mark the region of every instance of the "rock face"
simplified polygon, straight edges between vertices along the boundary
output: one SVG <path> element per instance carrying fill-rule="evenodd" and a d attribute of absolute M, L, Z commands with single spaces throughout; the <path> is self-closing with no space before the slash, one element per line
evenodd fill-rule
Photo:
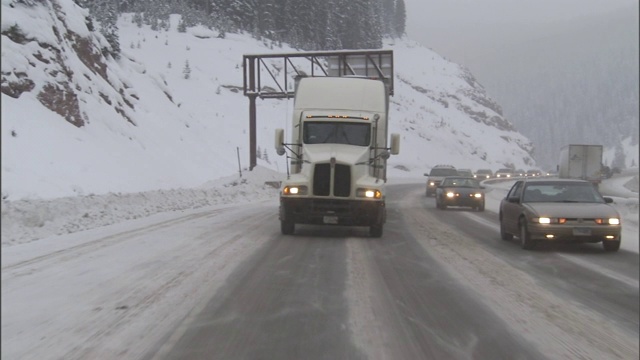
<path fill-rule="evenodd" d="M 106 37 L 94 29 L 89 13 L 70 0 L 3 0 L 1 81 L 3 150 L 2 154 L 3 196 L 12 199 L 41 196 L 53 197 L 140 191 L 197 186 L 209 180 L 236 173 L 242 160 L 248 158 L 248 101 L 242 92 L 243 71 L 240 59 L 247 53 L 284 53 L 298 51 L 284 44 L 277 48 L 244 34 L 227 34 L 224 38 L 200 35 L 214 33 L 209 29 L 194 27 L 182 32 L 176 30 L 180 15 L 171 15 L 172 26 L 160 32 L 132 21 L 133 14 L 122 14 L 118 20 L 118 41 L 126 46 L 117 54 Z M 387 39 L 383 46 L 394 51 L 394 94 L 389 103 L 390 133 L 400 133 L 403 149 L 388 163 L 394 176 L 420 176 L 437 163 L 450 163 L 460 168 L 527 168 L 535 166 L 532 143 L 503 116 L 502 108 L 491 98 L 468 70 L 407 39 Z M 278 163 L 272 158 L 274 129 L 291 120 L 287 107 L 293 104 L 282 102 L 259 102 L 257 145 L 262 151 L 262 165 L 277 171 Z M 192 72 L 187 80 L 177 64 L 188 64 Z M 281 161 L 279 171 L 284 171 L 286 164 Z M 271 71 L 284 71 L 274 65 Z M 266 78 L 263 87 L 272 86 Z"/>
<path fill-rule="evenodd" d="M 24 57 L 24 62 L 2 66 L 1 93 L 17 99 L 26 92 L 34 92 L 36 97 L 45 107 L 61 116 L 76 127 L 83 127 L 89 119 L 87 114 L 82 111 L 79 97 L 81 93 L 93 95 L 95 85 L 110 87 L 109 95 L 101 91 L 100 96 L 125 119 L 134 124 L 125 107 L 133 110 L 135 99 L 126 99 L 122 81 L 109 77 L 107 63 L 116 61 L 110 56 L 109 46 L 103 36 L 96 32 L 89 30 L 91 22 L 87 12 L 71 3 L 73 2 L 54 1 L 43 2 L 16 1 L 10 5 L 11 9 L 23 15 L 41 16 L 45 11 L 51 18 L 47 20 L 51 28 L 31 29 L 23 29 L 18 22 L 7 27 L 3 24 L 2 36 L 11 44 L 3 44 L 3 50 L 15 51 Z M 36 84 L 31 77 L 44 79 Z M 85 18 L 84 24 L 75 21 Z"/>

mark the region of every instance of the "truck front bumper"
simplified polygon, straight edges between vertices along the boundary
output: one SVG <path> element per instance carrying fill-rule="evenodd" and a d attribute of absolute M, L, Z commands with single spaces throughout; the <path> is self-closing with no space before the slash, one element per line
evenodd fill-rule
<path fill-rule="evenodd" d="M 279 214 L 280 220 L 301 224 L 315 224 L 334 225 L 357 226 L 368 226 L 385 223 L 386 218 L 386 213 L 385 202 L 381 200 L 352 200 L 330 199 L 308 198 L 281 198 Z"/>

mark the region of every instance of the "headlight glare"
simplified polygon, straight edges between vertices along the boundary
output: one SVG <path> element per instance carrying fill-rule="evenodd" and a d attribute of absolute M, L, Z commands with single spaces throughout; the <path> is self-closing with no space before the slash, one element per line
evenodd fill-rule
<path fill-rule="evenodd" d="M 356 192 L 356 196 L 358 197 L 362 197 L 374 199 L 381 199 L 382 197 L 382 192 L 379 190 L 375 189 L 371 189 L 359 188 Z"/>
<path fill-rule="evenodd" d="M 283 195 L 306 195 L 307 193 L 307 188 L 306 186 L 298 185 L 292 185 L 290 186 L 285 186 L 282 191 Z"/>

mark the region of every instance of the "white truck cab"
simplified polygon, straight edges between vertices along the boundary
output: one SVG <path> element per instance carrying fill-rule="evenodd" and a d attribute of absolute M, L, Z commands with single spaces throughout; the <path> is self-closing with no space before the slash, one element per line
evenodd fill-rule
<path fill-rule="evenodd" d="M 281 185 L 279 215 L 282 234 L 294 234 L 296 224 L 310 224 L 370 226 L 370 236 L 381 237 L 386 216 L 385 200 L 386 162 L 390 155 L 399 153 L 399 135 L 393 133 L 388 147 L 388 92 L 383 81 L 360 77 L 307 77 L 301 79 L 297 85 L 289 144 L 285 142 L 284 129 L 276 129 L 275 146 L 278 154 L 283 155 L 289 150 L 290 168 L 288 177 Z"/>

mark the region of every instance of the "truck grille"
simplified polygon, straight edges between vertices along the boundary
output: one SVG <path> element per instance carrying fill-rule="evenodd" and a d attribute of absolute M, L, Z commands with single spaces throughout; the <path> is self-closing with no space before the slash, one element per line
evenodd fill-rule
<path fill-rule="evenodd" d="M 333 195 L 337 197 L 349 197 L 351 188 L 351 175 L 350 166 L 344 165 L 336 164 L 334 168 L 334 178 L 331 179 L 331 164 L 316 164 L 314 169 L 313 182 L 313 194 L 317 196 L 330 196 L 331 186 L 333 182 Z"/>

